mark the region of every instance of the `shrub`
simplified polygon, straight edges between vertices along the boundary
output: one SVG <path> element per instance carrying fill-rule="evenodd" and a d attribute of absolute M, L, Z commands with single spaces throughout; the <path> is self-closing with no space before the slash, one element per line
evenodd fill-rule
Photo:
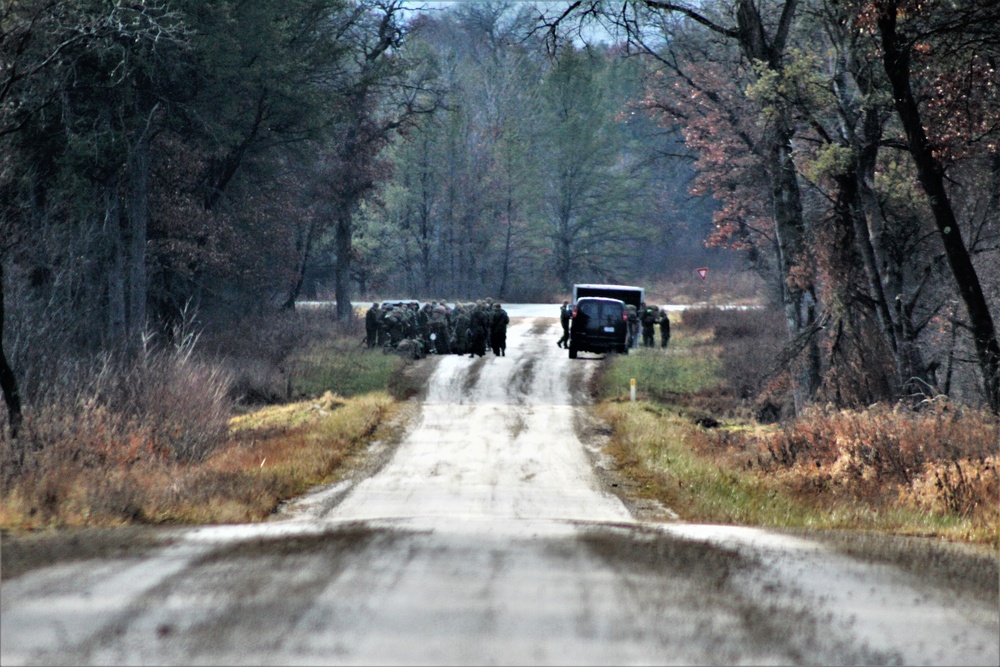
<path fill-rule="evenodd" d="M 679 329 L 689 336 L 697 338 L 707 334 L 718 355 L 717 373 L 736 400 L 754 409 L 761 421 L 776 422 L 784 413 L 788 386 L 786 375 L 778 365 L 787 335 L 783 315 L 775 310 L 749 308 L 738 309 L 694 308 L 683 311 Z"/>
<path fill-rule="evenodd" d="M 229 397 L 231 383 L 229 374 L 219 366 L 197 361 L 181 355 L 164 355 L 156 358 L 139 370 L 138 394 L 136 398 L 135 415 L 150 432 L 150 438 L 156 447 L 165 448 L 178 460 L 186 462 L 203 460 L 227 437 L 228 421 L 232 411 L 232 403 Z"/>
<path fill-rule="evenodd" d="M 57 469 L 65 464 L 84 468 L 126 466 L 160 457 L 186 462 L 202 460 L 227 437 L 231 406 L 228 375 L 217 366 L 195 359 L 189 349 L 172 349 L 148 352 L 134 362 L 122 362 L 106 354 L 88 365 L 65 366 L 72 371 L 57 379 L 43 398 L 45 403 L 27 404 L 22 432 L 16 441 L 5 432 L 0 438 L 0 451 L 4 464 L 3 484 L 9 483 L 13 477 L 40 469 Z"/>
<path fill-rule="evenodd" d="M 259 359 L 252 355 L 253 345 L 239 342 L 241 327 L 234 328 L 232 353 L 221 362 L 209 361 L 207 339 L 177 331 L 170 346 L 148 340 L 145 353 L 131 363 L 106 355 L 86 361 L 66 357 L 60 360 L 58 373 L 26 402 L 23 428 L 16 442 L 0 428 L 0 523 L 6 526 L 73 525 L 113 525 L 136 522 L 248 521 L 265 519 L 280 502 L 335 474 L 342 462 L 367 440 L 392 406 L 384 386 L 403 363 L 396 357 L 360 348 L 357 324 L 335 325 L 327 313 L 310 313 L 262 326 L 247 336 L 269 338 Z M 252 428 L 252 414 L 233 419 L 232 367 L 237 354 L 241 362 L 271 368 L 284 364 L 286 382 L 301 376 L 319 378 L 314 387 L 319 394 L 325 385 L 350 386 L 357 392 L 369 391 L 357 379 L 381 368 L 373 377 L 383 391 L 350 400 L 331 394 L 300 404 L 275 406 L 275 422 Z M 222 338 L 215 337 L 212 345 L 226 346 Z"/>
<path fill-rule="evenodd" d="M 900 499 L 912 507 L 965 516 L 996 516 L 1000 487 L 997 470 L 997 450 L 1000 445 L 1000 421 L 987 412 L 958 407 L 940 399 L 923 403 L 921 410 L 877 405 L 864 410 L 813 409 L 778 430 L 758 432 L 717 444 L 746 452 L 763 472 L 778 473 L 801 491 L 828 490 L 867 502 L 882 503 Z"/>

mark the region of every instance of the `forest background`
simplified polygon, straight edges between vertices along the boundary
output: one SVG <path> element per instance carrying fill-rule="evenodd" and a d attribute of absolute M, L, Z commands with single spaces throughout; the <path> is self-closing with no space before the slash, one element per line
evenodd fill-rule
<path fill-rule="evenodd" d="M 352 319 L 351 298 L 559 300 L 574 282 L 664 283 L 701 266 L 755 272 L 762 280 L 761 302 L 784 322 L 784 342 L 767 365 L 775 372 L 740 398 L 752 402 L 765 392 L 787 417 L 820 402 L 846 408 L 900 400 L 915 408 L 939 395 L 1000 413 L 1000 351 L 993 319 L 1000 297 L 1000 7 L 985 0 L 942 4 L 902 0 L 717 0 L 689 6 L 663 2 L 463 3 L 432 10 L 393 0 L 212 1 L 23 0 L 2 2 L 0 45 L 0 279 L 0 367 L 6 442 L 15 441 L 27 415 L 110 407 L 109 393 L 81 391 L 150 367 L 156 355 L 204 356 L 205 405 L 221 411 L 222 400 L 273 399 L 255 380 L 255 368 L 280 368 L 295 340 L 276 324 L 305 297 L 336 300 L 338 320 Z M 18 445 L 12 467 L 23 464 L 26 448 Z"/>

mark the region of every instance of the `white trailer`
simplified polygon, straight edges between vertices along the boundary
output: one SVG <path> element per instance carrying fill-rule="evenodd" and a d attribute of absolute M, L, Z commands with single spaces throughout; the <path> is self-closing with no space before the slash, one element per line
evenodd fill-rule
<path fill-rule="evenodd" d="M 573 288 L 573 304 L 581 297 L 601 297 L 617 299 L 634 306 L 638 310 L 644 301 L 644 288 L 635 286 L 604 284 L 575 284 Z"/>
<path fill-rule="evenodd" d="M 632 304 L 641 316 L 644 299 L 644 288 L 635 286 L 608 284 L 574 284 L 573 289 L 573 304 L 575 305 L 578 299 L 584 297 L 600 297 L 616 299 L 622 301 L 627 305 Z M 631 347 L 637 347 L 639 338 L 637 332 L 632 338 Z"/>

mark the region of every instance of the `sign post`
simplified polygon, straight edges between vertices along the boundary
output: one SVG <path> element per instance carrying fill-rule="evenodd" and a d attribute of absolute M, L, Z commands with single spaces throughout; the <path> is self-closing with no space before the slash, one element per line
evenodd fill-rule
<path fill-rule="evenodd" d="M 702 281 L 704 288 L 703 296 L 705 305 L 708 306 L 709 301 L 707 281 L 708 267 L 701 267 L 696 269 L 697 274 L 698 274 Z"/>
<path fill-rule="evenodd" d="M 630 398 L 633 403 L 636 399 L 636 381 L 633 377 L 630 381 Z"/>

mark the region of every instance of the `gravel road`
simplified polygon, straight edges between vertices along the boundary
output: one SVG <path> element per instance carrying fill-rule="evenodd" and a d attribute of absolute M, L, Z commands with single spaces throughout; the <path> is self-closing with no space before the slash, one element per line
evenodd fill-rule
<path fill-rule="evenodd" d="M 210 527 L 172 532 L 167 543 L 151 550 L 40 567 L 1 584 L 0 659 L 1 664 L 866 664 L 1000 664 L 1000 621 L 995 591 L 969 596 L 889 563 L 853 558 L 826 541 L 745 528 L 688 524 L 672 519 L 670 510 L 619 499 L 600 453 L 600 439 L 588 438 L 582 388 L 596 361 L 592 354 L 571 362 L 556 345 L 558 322 L 540 310 L 513 308 L 506 356 L 438 358 L 412 427 L 399 444 L 376 443 L 371 450 L 367 474 L 309 494 L 266 524 Z"/>

